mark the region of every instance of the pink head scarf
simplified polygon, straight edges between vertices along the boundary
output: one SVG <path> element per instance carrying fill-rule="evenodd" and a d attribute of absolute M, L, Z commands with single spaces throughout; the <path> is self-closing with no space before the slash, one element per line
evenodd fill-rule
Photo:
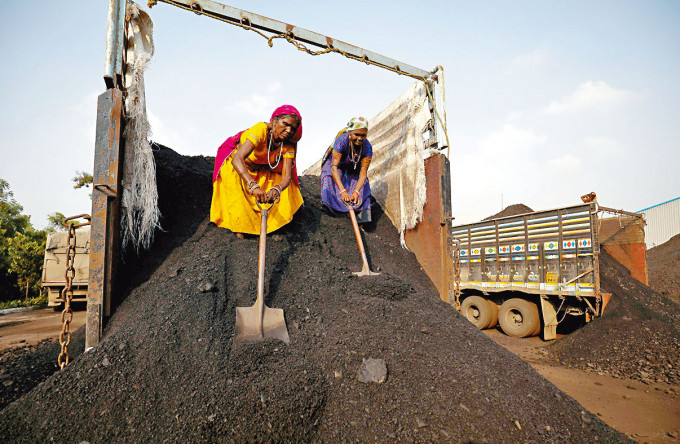
<path fill-rule="evenodd" d="M 302 120 L 301 115 L 295 107 L 291 105 L 283 105 L 275 109 L 272 115 L 270 121 L 276 117 L 282 115 L 290 114 L 294 115 L 298 117 L 299 124 L 296 133 L 289 139 L 293 142 L 297 142 L 301 139 L 302 135 Z"/>
<path fill-rule="evenodd" d="M 243 130 L 235 135 L 228 138 L 218 149 L 215 160 L 213 175 L 213 183 L 217 179 L 220 170 L 223 164 L 236 148 L 237 145 L 243 132 Z M 299 124 L 295 134 L 291 137 L 290 141 L 296 143 L 302 138 L 302 120 L 301 115 L 297 109 L 291 105 L 282 105 L 274 110 L 270 120 L 272 120 L 278 116 L 288 114 L 297 115 L 299 122 Z M 292 180 L 299 186 L 298 176 L 297 174 L 296 163 L 294 160 L 292 170 Z"/>

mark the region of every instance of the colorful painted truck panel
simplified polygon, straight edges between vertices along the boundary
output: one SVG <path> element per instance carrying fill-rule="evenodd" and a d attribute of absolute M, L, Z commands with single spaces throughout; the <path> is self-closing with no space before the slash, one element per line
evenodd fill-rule
<path fill-rule="evenodd" d="M 460 289 L 475 289 L 487 292 L 515 290 L 529 293 L 584 296 L 595 296 L 599 291 L 597 256 L 599 249 L 596 233 L 596 203 L 581 205 L 489 220 L 471 224 L 453 227 L 454 249 L 458 249 L 460 266 Z"/>

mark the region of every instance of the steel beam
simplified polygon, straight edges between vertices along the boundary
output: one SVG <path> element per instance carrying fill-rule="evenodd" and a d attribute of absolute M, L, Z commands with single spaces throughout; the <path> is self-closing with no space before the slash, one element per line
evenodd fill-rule
<path fill-rule="evenodd" d="M 451 303 L 455 302 L 455 282 L 453 256 L 451 241 L 451 188 L 450 163 L 444 154 L 437 154 L 425 159 L 425 169 L 427 181 L 426 191 L 427 195 L 427 200 L 423 209 L 423 219 L 412 229 L 405 230 L 405 240 L 408 247 L 415 255 L 417 259 L 438 290 L 443 301 Z"/>
<path fill-rule="evenodd" d="M 92 222 L 91 227 L 86 336 L 86 348 L 97 346 L 102 336 L 104 316 L 110 316 L 110 305 L 118 254 L 119 236 L 119 196 L 122 161 L 121 145 L 123 110 L 123 92 L 116 88 L 112 88 L 101 94 L 98 99 L 94 166 L 93 173 Z"/>
<path fill-rule="evenodd" d="M 381 67 L 394 69 L 404 74 L 413 75 L 427 78 L 433 76 L 431 72 L 403 63 L 382 55 L 309 30 L 253 13 L 209 0 L 174 0 L 170 1 L 159 0 L 172 5 L 181 5 L 198 13 L 205 12 L 216 16 L 225 21 L 251 26 L 256 29 L 276 34 L 286 34 L 298 41 L 322 48 L 332 47 L 351 55 L 367 61 L 369 60 Z"/>
<path fill-rule="evenodd" d="M 108 89 L 121 85 L 122 73 L 123 49 L 125 11 L 128 0 L 109 0 L 109 8 L 107 24 L 106 55 L 104 80 Z"/>

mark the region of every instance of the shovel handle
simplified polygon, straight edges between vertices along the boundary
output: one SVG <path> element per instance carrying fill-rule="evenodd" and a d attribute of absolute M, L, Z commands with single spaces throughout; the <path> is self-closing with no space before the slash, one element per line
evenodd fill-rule
<path fill-rule="evenodd" d="M 348 204 L 345 203 L 349 210 L 349 212 L 357 242 L 362 258 L 363 264 L 365 269 L 368 269 L 368 262 L 360 232 L 356 216 L 354 213 L 354 208 Z"/>

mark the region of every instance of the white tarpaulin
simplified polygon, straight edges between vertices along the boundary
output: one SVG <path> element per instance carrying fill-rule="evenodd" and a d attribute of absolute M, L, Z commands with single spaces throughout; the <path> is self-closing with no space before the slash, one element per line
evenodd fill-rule
<path fill-rule="evenodd" d="M 368 175 L 373 195 L 395 226 L 399 229 L 403 246 L 405 247 L 404 234 L 406 229 L 414 228 L 422 218 L 426 197 L 426 182 L 424 160 L 428 156 L 423 135 L 430 128 L 431 113 L 428 106 L 428 98 L 424 83 L 418 80 L 406 92 L 376 116 L 369 121 L 368 139 L 373 146 L 373 159 L 369 168 Z M 305 171 L 305 174 L 319 175 L 321 170 L 320 161 Z"/>

